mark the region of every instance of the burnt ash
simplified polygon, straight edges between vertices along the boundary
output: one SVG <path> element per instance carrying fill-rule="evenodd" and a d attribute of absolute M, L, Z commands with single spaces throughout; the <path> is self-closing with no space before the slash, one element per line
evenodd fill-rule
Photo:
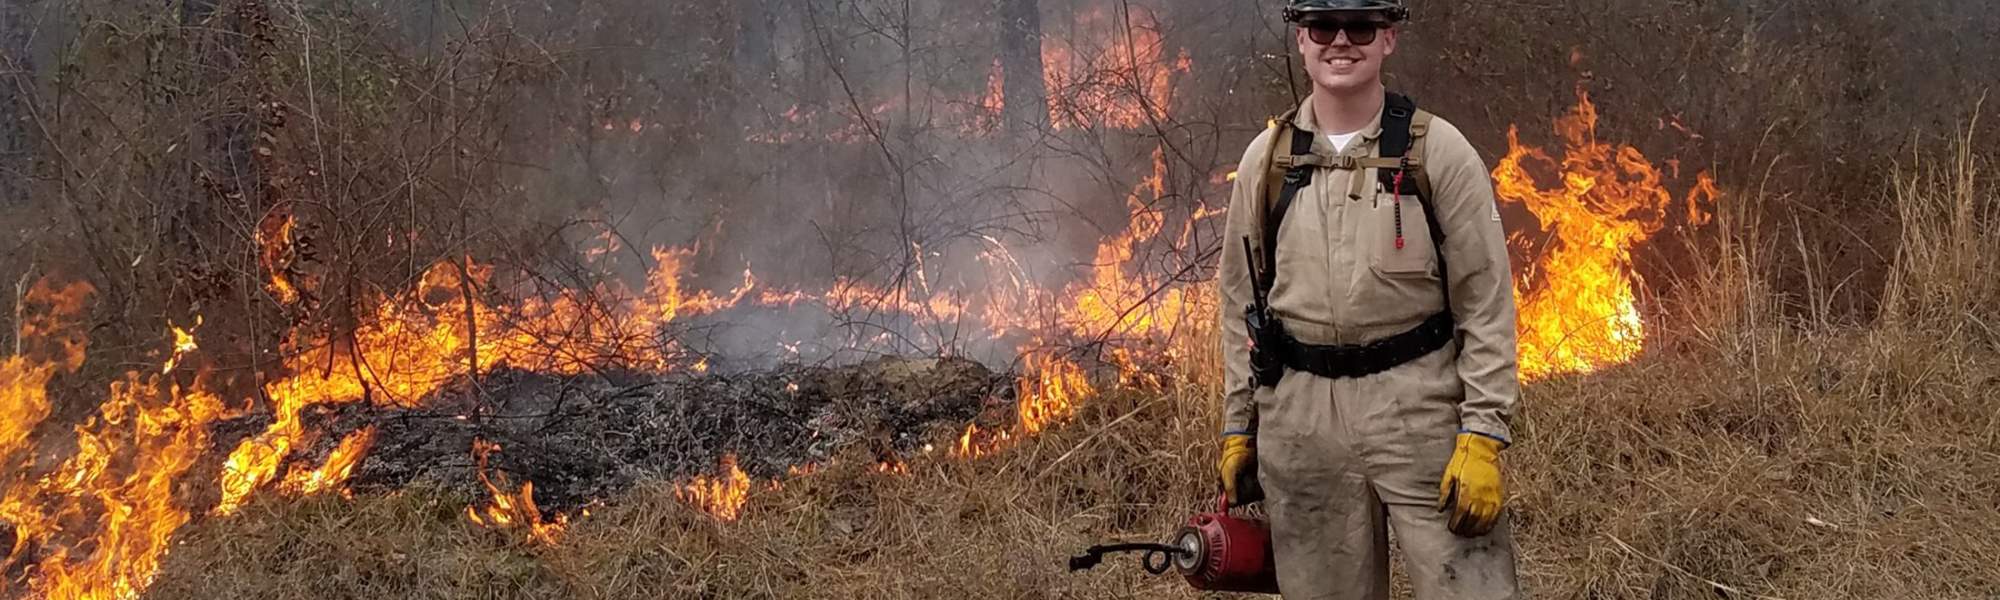
<path fill-rule="evenodd" d="M 345 434 L 372 424 L 378 427 L 373 449 L 355 471 L 349 485 L 357 493 L 381 493 L 425 481 L 481 498 L 487 493 L 478 480 L 471 448 L 475 437 L 497 442 L 502 449 L 488 457 L 489 468 L 513 483 L 533 481 L 536 504 L 547 510 L 570 510 L 650 480 L 678 481 L 716 471 L 724 455 L 736 455 L 738 466 L 755 479 L 782 477 L 792 468 L 857 455 L 883 460 L 950 448 L 969 423 L 993 430 L 1011 421 L 1015 405 L 1013 377 L 966 359 L 883 358 L 844 367 L 792 365 L 741 373 L 645 375 L 626 373 L 561 376 L 506 370 L 454 385 L 413 410 L 351 405 L 313 415 L 308 424 L 328 433 L 290 458 L 296 463 L 319 464 Z"/>

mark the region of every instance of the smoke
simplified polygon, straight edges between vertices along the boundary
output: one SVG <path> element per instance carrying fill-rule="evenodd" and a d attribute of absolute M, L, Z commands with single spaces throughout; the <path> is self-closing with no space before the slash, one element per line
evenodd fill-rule
<path fill-rule="evenodd" d="M 508 159 L 525 167 L 501 170 L 503 192 L 519 198 L 509 216 L 555 232 L 562 241 L 544 261 L 570 262 L 610 231 L 620 248 L 588 266 L 633 285 L 651 272 L 648 247 L 691 249 L 684 286 L 723 295 L 752 285 L 757 294 L 853 292 L 876 302 L 747 302 L 736 308 L 690 319 L 669 333 L 692 350 L 738 362 L 843 360 L 878 353 L 966 354 L 1005 363 L 1030 328 L 1053 328 L 1061 291 L 1090 276 L 1099 245 L 1126 233 L 1134 221 L 1134 189 L 1166 162 L 1173 189 L 1142 198 L 1136 210 L 1157 214 L 1174 233 L 1197 213 L 1219 209 L 1227 190 L 1213 183 L 1235 160 L 1222 141 L 1247 133 L 1223 129 L 1212 93 L 1204 91 L 1172 14 L 1110 1 L 1042 2 L 1044 48 L 1062 85 L 1045 91 L 1056 115 L 1009 123 L 990 99 L 997 85 L 998 8 L 943 1 L 796 3 L 744 0 L 712 6 L 625 1 L 406 11 L 400 17 L 408 46 L 430 48 L 471 33 L 438 23 L 504 21 L 517 56 L 546 57 L 502 105 Z M 1146 242 L 1127 269 L 1171 273 L 1198 261 L 1203 241 L 1164 236 Z M 999 294 L 1046 306 L 1016 307 L 1014 322 L 999 323 L 985 313 Z M 914 314 L 885 306 L 940 303 L 964 307 L 962 314 Z"/>
<path fill-rule="evenodd" d="M 763 290 L 879 289 L 920 301 L 947 291 L 971 301 L 1022 287 L 1058 294 L 1090 275 L 1099 245 L 1130 230 L 1136 213 L 1161 215 L 1167 233 L 1222 207 L 1226 186 L 1216 184 L 1261 125 L 1306 94 L 1276 3 L 1080 0 L 885 0 L 688 2 L 514 1 L 273 5 L 287 47 L 257 78 L 298 115 L 280 133 L 275 161 L 292 167 L 283 197 L 245 202 L 248 223 L 294 197 L 334 208 L 303 223 L 328 263 L 397 254 L 395 276 L 379 260 L 351 269 L 383 289 L 407 284 L 428 262 L 469 252 L 586 287 L 597 273 L 637 286 L 651 270 L 650 247 L 692 248 L 687 287 L 725 294 L 741 286 L 747 268 Z M 1599 0 L 1559 7 L 1420 2 L 1390 68 L 1390 85 L 1459 125 L 1489 159 L 1504 152 L 1507 125 L 1545 132 L 1580 80 L 1608 112 L 1630 116 L 1603 134 L 1692 167 L 1715 165 L 1724 188 L 1766 187 L 1838 198 L 1808 218 L 1861 232 L 1813 238 L 1816 253 L 1870 257 L 1889 218 L 1851 202 L 1881 165 L 1980 109 L 1977 93 L 2000 79 L 1957 56 L 1991 55 L 2000 25 L 1980 3 L 1912 0 L 1863 6 L 1831 1 L 1714 3 L 1695 10 L 1633 0 Z M 56 201 L 78 173 L 144 173 L 104 189 L 147 190 L 147 195 L 72 211 L 37 204 L 30 215 L 113 215 L 126 206 L 205 206 L 213 193 L 170 165 L 129 169 L 66 101 L 147 106 L 144 99 L 97 93 L 90 78 L 59 82 L 57 72 L 84 72 L 114 90 L 170 89 L 135 58 L 105 66 L 81 15 L 103 7 L 95 0 L 11 4 L 1 40 L 34 40 L 14 85 L 41 115 L 66 115 L 33 141 L 39 196 Z M 977 318 L 945 324 L 900 314 L 850 314 L 792 306 L 730 312 L 730 327 L 694 327 L 718 349 L 775 351 L 780 340 L 733 339 L 727 331 L 774 331 L 788 343 L 877 338 L 884 327 L 900 353 L 963 349 Z M 1216 242 L 1211 223 L 1194 223 L 1195 236 L 1166 235 L 1137 247 L 1128 270 L 1201 278 Z M 991 97 L 1019 103 L 1025 86 L 993 86 L 1011 67 L 1055 67 L 1043 92 L 1058 114 L 994 109 Z M 1127 122 L 1062 123 L 1062 107 L 1108 101 L 1104 92 L 1156 99 Z M 102 246 L 158 247 L 167 233 L 86 217 L 73 224 L 79 231 L 127 234 Z M 1067 52 L 1042 64 L 1008 65 L 1024 6 L 1035 17 L 1033 50 Z M 457 221 L 446 233 L 379 251 L 382 223 L 412 229 L 426 219 Z M 147 156 L 185 156 L 193 143 L 164 128 L 141 142 Z M 1156 150 L 1167 167 L 1163 193 L 1127 201 L 1152 171 Z M 606 261 L 580 257 L 609 228 L 622 242 Z M 437 161 L 424 153 L 443 152 L 472 168 L 433 163 L 402 173 L 378 163 Z M 326 222 L 340 219 L 376 226 L 337 240 Z M 102 281 L 113 297 L 147 298 L 131 281 Z M 179 23 L 165 13 L 131 18 L 121 28 Z M 30 266 L 11 252 L 0 273 L 13 281 Z M 197 28 L 226 29 L 233 3 Z M 1168 70 L 1161 94 L 1142 66 Z M 169 118 L 164 112 L 120 116 L 121 122 Z M 308 36 L 317 45 L 311 59 L 294 55 Z M 130 264 L 135 250 L 99 262 Z M 1161 53 L 1118 53 L 1137 44 Z M 156 256 L 141 265 L 182 264 Z"/>

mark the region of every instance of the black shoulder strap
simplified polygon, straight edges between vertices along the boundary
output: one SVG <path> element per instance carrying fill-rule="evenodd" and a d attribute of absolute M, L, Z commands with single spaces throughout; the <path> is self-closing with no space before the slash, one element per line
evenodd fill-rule
<path fill-rule="evenodd" d="M 1418 157 L 1415 165 L 1408 155 L 1413 142 L 1412 124 L 1418 110 L 1414 101 L 1405 96 L 1391 92 L 1386 98 L 1378 149 L 1380 158 L 1403 158 L 1401 169 L 1378 169 L 1378 180 L 1384 190 L 1408 190 L 1416 196 L 1422 208 L 1436 253 L 1441 284 L 1445 300 L 1446 312 L 1451 310 L 1449 295 L 1449 279 L 1444 248 L 1445 234 L 1427 184 L 1420 184 L 1423 157 Z"/>
<path fill-rule="evenodd" d="M 1261 276 L 1256 284 L 1260 292 L 1268 294 L 1274 285 L 1276 273 L 1276 251 L 1279 228 L 1296 195 L 1311 182 L 1314 165 L 1295 163 L 1286 170 L 1282 186 L 1278 196 L 1264 220 L 1263 245 L 1264 261 Z M 1283 129 L 1280 134 L 1289 136 L 1291 140 L 1289 151 L 1291 156 L 1310 155 L 1314 137 L 1311 133 L 1299 130 L 1288 121 L 1280 124 Z"/>
<path fill-rule="evenodd" d="M 1415 116 L 1416 108 L 1414 101 L 1405 96 L 1391 92 L 1387 94 L 1384 106 L 1384 114 L 1381 122 L 1382 132 L 1379 139 L 1379 156 L 1386 158 L 1399 158 L 1404 156 L 1410 148 L 1412 140 L 1410 126 Z"/>

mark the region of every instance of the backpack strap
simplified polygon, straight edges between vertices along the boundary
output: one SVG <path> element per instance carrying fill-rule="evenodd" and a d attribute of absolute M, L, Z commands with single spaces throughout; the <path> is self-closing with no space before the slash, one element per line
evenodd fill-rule
<path fill-rule="evenodd" d="M 1417 109 L 1415 101 L 1399 94 L 1389 93 L 1385 102 L 1378 156 L 1385 162 L 1376 165 L 1378 181 L 1382 188 L 1401 194 L 1406 190 L 1414 194 L 1422 207 L 1435 252 L 1446 311 L 1450 312 L 1449 279 L 1444 248 L 1445 235 L 1432 196 L 1431 183 L 1423 164 L 1425 140 L 1433 115 Z"/>
<path fill-rule="evenodd" d="M 1444 250 L 1445 235 L 1432 199 L 1431 182 L 1424 167 L 1425 140 L 1433 115 L 1418 109 L 1413 99 L 1392 92 L 1386 96 L 1376 157 L 1357 159 L 1314 155 L 1311 151 L 1314 135 L 1298 135 L 1293 123 L 1297 110 L 1291 110 L 1275 122 L 1278 132 L 1273 139 L 1262 187 L 1265 197 L 1261 220 L 1262 242 L 1260 277 L 1254 283 L 1260 293 L 1268 294 L 1275 283 L 1276 270 L 1275 261 L 1278 232 L 1285 216 L 1299 191 L 1308 185 L 1316 168 L 1350 169 L 1373 168 L 1383 189 L 1415 194 L 1422 208 L 1436 253 L 1446 312 L 1450 312 L 1449 281 Z M 1277 148 L 1288 148 L 1289 154 L 1278 153 Z"/>
<path fill-rule="evenodd" d="M 1310 183 L 1317 161 L 1305 160 L 1312 155 L 1313 135 L 1301 135 L 1293 123 L 1296 114 L 1295 110 L 1288 113 L 1276 123 L 1279 129 L 1273 141 L 1273 151 L 1282 146 L 1289 150 L 1288 154 L 1271 153 L 1264 186 L 1269 195 L 1267 209 L 1262 218 L 1262 263 L 1258 280 L 1254 282 L 1259 292 L 1268 295 L 1275 283 L 1276 271 L 1276 246 L 1279 229 L 1297 194 Z M 1271 183 L 1275 181 L 1282 182 L 1274 187 Z"/>

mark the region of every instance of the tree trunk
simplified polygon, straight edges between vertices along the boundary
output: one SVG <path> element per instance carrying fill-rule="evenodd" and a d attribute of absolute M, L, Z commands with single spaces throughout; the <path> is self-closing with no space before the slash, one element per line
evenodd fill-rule
<path fill-rule="evenodd" d="M 205 173 L 227 193 L 248 193 L 254 189 L 253 165 L 250 159 L 252 126 L 250 101 L 235 80 L 246 68 L 244 37 L 249 34 L 239 11 L 219 12 L 220 0 L 187 0 L 183 5 L 183 24 L 198 31 L 206 20 L 209 28 L 223 33 L 217 36 L 191 32 L 199 41 L 190 50 L 190 60 L 197 70 L 195 77 L 203 84 L 196 89 L 215 94 L 208 106 L 219 113 L 204 121 L 199 134 L 207 155 L 203 159 Z"/>
<path fill-rule="evenodd" d="M 181 4 L 182 49 L 189 70 L 182 72 L 188 94 L 170 100 L 171 110 L 187 119 L 192 188 L 183 190 L 172 216 L 172 235 L 187 259 L 202 265 L 218 265 L 237 254 L 229 221 L 232 216 L 240 218 L 263 204 L 259 164 L 252 156 L 257 114 L 255 59 L 257 26 L 245 15 L 258 14 L 258 0 L 186 0 Z"/>
<path fill-rule="evenodd" d="M 736 4 L 739 29 L 732 53 L 743 89 L 761 91 L 776 84 L 778 66 L 775 44 L 776 14 L 770 5 L 770 0 L 738 0 Z"/>
<path fill-rule="evenodd" d="M 35 69 L 30 40 L 28 7 L 34 0 L 0 0 L 0 207 L 25 202 L 33 161 L 27 106 Z"/>
<path fill-rule="evenodd" d="M 999 0 L 1000 40 L 1003 84 L 1004 120 L 1008 129 L 1014 131 L 1034 130 L 1045 124 L 1048 114 L 1047 92 L 1044 82 L 1044 67 L 1041 54 L 1041 19 L 1038 0 Z"/>

